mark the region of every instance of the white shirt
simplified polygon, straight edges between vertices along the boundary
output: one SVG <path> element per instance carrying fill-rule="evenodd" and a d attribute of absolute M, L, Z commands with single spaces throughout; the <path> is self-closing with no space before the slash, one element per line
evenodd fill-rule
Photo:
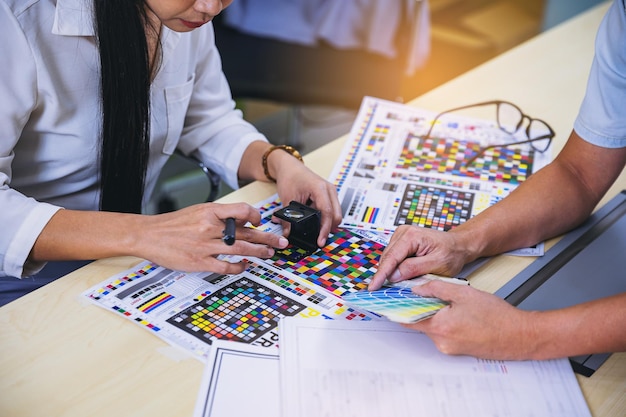
<path fill-rule="evenodd" d="M 0 275 L 22 277 L 31 275 L 43 267 L 43 263 L 25 263 L 35 241 L 48 221 L 59 208 L 97 210 L 99 202 L 98 156 L 101 115 L 99 93 L 99 56 L 95 44 L 90 0 L 0 0 L 0 28 L 3 62 L 0 68 L 0 222 Z M 254 140 L 267 140 L 235 110 L 229 87 L 223 74 L 211 23 L 188 33 L 179 33 L 162 28 L 162 63 L 151 89 L 151 144 L 144 202 L 149 198 L 161 169 L 175 149 L 196 156 L 221 176 L 230 187 L 237 188 L 237 172 L 244 149 Z"/>

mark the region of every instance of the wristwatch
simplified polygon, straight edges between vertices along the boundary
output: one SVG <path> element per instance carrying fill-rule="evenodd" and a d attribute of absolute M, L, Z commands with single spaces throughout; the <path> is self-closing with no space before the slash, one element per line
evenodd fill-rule
<path fill-rule="evenodd" d="M 303 163 L 303 159 L 299 151 L 293 147 L 288 145 L 273 145 L 265 151 L 262 157 L 262 164 L 264 171 L 264 173 L 268 180 L 273 181 L 271 182 L 276 182 L 276 179 L 271 176 L 269 172 L 268 165 L 267 161 L 270 154 L 274 151 L 278 149 L 282 150 L 290 154 L 297 159 Z"/>

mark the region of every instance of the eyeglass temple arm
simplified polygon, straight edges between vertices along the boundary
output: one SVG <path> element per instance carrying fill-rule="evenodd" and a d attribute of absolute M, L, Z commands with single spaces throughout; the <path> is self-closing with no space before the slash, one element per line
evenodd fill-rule
<path fill-rule="evenodd" d="M 512 105 L 517 108 L 517 106 L 512 103 L 500 100 L 493 100 L 471 104 L 453 108 L 441 112 L 434 117 L 428 132 L 424 135 L 424 139 L 430 138 L 430 136 L 437 120 L 443 115 L 449 113 L 469 108 L 495 104 L 497 105 L 501 103 L 507 103 Z M 520 113 L 522 113 L 520 109 Z"/>

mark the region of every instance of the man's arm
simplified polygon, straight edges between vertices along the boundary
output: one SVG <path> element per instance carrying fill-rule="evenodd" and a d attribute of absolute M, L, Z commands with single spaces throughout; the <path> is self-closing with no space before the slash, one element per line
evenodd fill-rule
<path fill-rule="evenodd" d="M 441 351 L 448 354 L 464 354 L 496 360 L 508 360 L 547 359 L 595 353 L 626 351 L 626 293 L 621 294 L 561 309 L 546 311 L 525 311 L 512 306 L 505 301 L 489 293 L 470 287 L 434 281 L 421 286 L 415 287 L 413 291 L 423 296 L 442 298 L 450 302 L 450 306 L 443 309 L 429 319 L 407 326 L 427 334 Z"/>
<path fill-rule="evenodd" d="M 491 256 L 511 250 L 534 245 L 544 240 L 561 234 L 575 227 L 587 218 L 624 168 L 626 161 L 626 148 L 602 148 L 586 142 L 573 131 L 561 153 L 548 165 L 534 174 L 503 200 L 461 225 L 446 232 L 412 226 L 402 226 L 397 229 L 383 254 L 376 274 L 369 286 L 370 290 L 379 288 L 386 279 L 396 282 L 427 273 L 433 273 L 452 276 L 458 273 L 465 264 L 481 257 Z"/>
<path fill-rule="evenodd" d="M 506 251 L 532 245 L 570 230 L 586 219 L 622 171 L 626 162 L 626 148 L 615 149 L 599 147 L 584 141 L 573 130 L 564 148 L 554 161 L 534 174 L 503 200 L 461 226 L 451 231 L 459 239 L 459 243 L 471 249 L 471 258 L 495 255 Z"/>

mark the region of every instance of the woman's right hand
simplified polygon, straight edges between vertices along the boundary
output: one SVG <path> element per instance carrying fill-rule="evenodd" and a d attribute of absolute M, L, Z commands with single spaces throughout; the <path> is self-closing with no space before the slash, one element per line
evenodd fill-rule
<path fill-rule="evenodd" d="M 149 260 L 167 268 L 184 271 L 208 271 L 224 274 L 239 274 L 247 268 L 245 262 L 233 263 L 216 259 L 219 254 L 250 256 L 261 258 L 268 258 L 274 255 L 274 248 L 285 248 L 288 244 L 288 239 L 279 235 L 243 226 L 248 222 L 258 227 L 261 219 L 259 210 L 245 203 L 226 204 L 212 203 L 205 203 L 184 208 L 174 212 L 143 217 L 134 252 L 138 256 Z M 222 240 L 225 221 L 229 217 L 236 218 L 236 239 L 234 245 L 228 245 Z"/>

